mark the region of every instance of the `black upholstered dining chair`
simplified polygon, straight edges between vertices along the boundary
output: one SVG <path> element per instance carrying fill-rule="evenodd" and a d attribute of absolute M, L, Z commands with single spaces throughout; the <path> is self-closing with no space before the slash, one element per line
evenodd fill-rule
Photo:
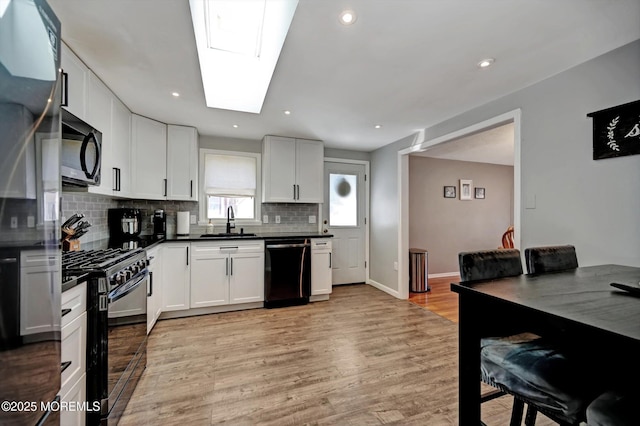
<path fill-rule="evenodd" d="M 565 426 L 578 424 L 585 419 L 585 411 L 588 404 L 598 393 L 589 382 L 589 375 L 584 373 L 584 368 L 544 339 L 532 333 L 522 333 L 514 336 L 486 337 L 481 339 L 481 366 L 480 377 L 483 382 L 496 388 L 499 392 L 479 396 L 482 403 L 506 393 L 514 397 L 511 420 L 510 425 L 521 425 L 524 404 L 528 404 L 525 425 L 534 425 L 539 411 L 559 424 Z M 459 253 L 459 266 L 462 281 L 487 280 L 522 275 L 522 267 L 519 249 L 499 249 Z"/>
<path fill-rule="evenodd" d="M 559 245 L 555 246 L 534 247 L 525 249 L 525 261 L 528 274 L 540 274 L 561 271 L 578 268 L 578 264 L 575 247 L 571 245 Z"/>
<path fill-rule="evenodd" d="M 640 398 L 640 391 L 618 390 L 611 390 L 602 394 L 597 398 L 587 407 L 586 414 L 587 424 L 590 426 L 635 426 L 640 425 L 640 413 L 637 408 L 638 401 Z"/>

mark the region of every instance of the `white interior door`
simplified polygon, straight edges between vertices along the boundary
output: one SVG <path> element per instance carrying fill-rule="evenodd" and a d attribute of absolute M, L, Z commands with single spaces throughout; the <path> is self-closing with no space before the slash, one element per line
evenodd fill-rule
<path fill-rule="evenodd" d="M 333 234 L 332 251 L 332 281 L 334 285 L 365 282 L 366 278 L 365 253 L 365 165 L 361 164 L 340 163 L 326 161 L 324 168 L 325 190 L 323 208 L 323 232 Z"/>

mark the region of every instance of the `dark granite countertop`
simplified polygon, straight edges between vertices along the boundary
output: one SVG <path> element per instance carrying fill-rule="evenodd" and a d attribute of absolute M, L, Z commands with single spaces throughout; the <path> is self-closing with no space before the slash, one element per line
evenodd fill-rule
<path fill-rule="evenodd" d="M 282 232 L 278 233 L 239 234 L 232 236 L 228 236 L 212 235 L 204 237 L 200 236 L 203 234 L 193 234 L 181 236 L 173 236 L 165 239 L 166 242 L 179 242 L 183 241 L 194 242 L 198 241 L 202 242 L 207 241 L 249 240 L 271 240 L 280 239 L 303 238 L 330 238 L 334 236 L 331 234 L 324 234 L 317 232 Z"/>

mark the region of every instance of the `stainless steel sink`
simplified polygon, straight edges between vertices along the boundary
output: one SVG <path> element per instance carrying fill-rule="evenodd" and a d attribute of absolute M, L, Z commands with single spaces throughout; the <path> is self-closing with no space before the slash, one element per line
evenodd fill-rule
<path fill-rule="evenodd" d="M 203 234 L 199 237 L 204 238 L 227 238 L 248 237 L 256 237 L 256 233 L 219 233 L 215 234 Z"/>

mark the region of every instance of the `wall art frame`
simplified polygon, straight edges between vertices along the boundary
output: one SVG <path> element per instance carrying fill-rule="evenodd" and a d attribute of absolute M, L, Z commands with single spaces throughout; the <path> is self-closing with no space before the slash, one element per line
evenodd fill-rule
<path fill-rule="evenodd" d="M 464 179 L 460 179 L 459 184 L 460 201 L 461 200 L 472 200 L 472 191 L 473 185 L 472 180 Z"/>
<path fill-rule="evenodd" d="M 640 154 L 640 100 L 587 114 L 587 117 L 592 118 L 593 132 L 593 159 L 597 160 L 632 155 L 636 155 Z"/>
<path fill-rule="evenodd" d="M 443 194 L 444 198 L 456 198 L 456 186 L 444 186 Z"/>

